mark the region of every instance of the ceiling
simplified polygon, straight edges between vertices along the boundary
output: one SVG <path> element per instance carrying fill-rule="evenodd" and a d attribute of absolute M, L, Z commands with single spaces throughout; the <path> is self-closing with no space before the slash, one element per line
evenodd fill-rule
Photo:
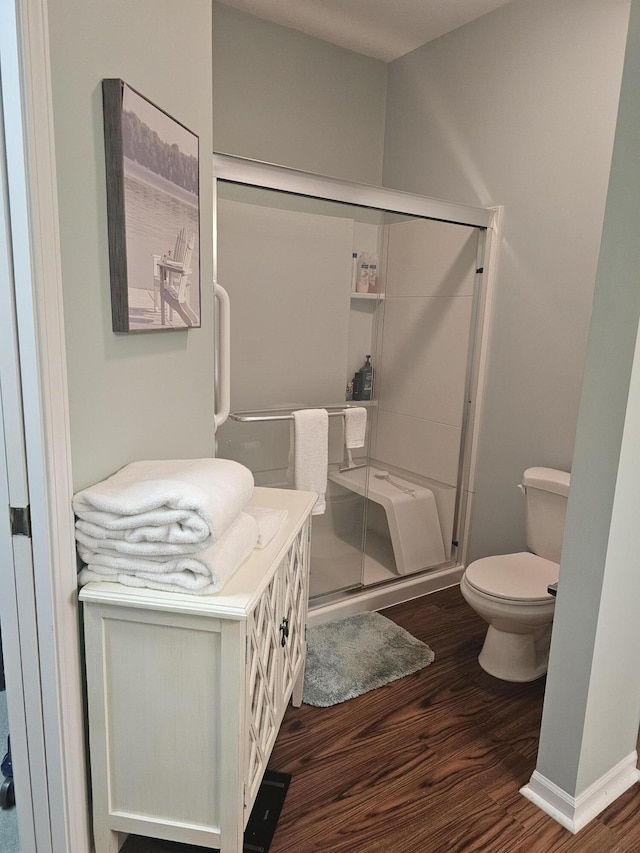
<path fill-rule="evenodd" d="M 511 0 L 219 0 L 224 4 L 271 22 L 291 28 L 359 53 L 389 62 L 442 35 L 511 2 Z"/>

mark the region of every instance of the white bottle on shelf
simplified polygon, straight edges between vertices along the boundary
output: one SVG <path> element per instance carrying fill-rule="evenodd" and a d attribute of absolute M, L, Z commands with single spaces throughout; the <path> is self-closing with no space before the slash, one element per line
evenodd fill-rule
<path fill-rule="evenodd" d="M 368 292 L 373 293 L 378 293 L 378 259 L 377 255 L 370 255 L 369 260 L 369 281 Z"/>
<path fill-rule="evenodd" d="M 360 254 L 358 262 L 358 271 L 356 285 L 356 293 L 369 293 L 369 254 L 365 252 Z"/>

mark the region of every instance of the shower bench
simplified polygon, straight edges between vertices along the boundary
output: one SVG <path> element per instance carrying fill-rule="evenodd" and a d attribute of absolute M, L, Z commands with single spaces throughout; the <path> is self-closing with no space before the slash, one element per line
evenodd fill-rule
<path fill-rule="evenodd" d="M 433 565 L 443 563 L 446 559 L 435 496 L 431 490 L 391 474 L 388 479 L 376 477 L 376 473 L 386 473 L 375 467 L 366 465 L 329 473 L 330 480 L 382 506 L 386 515 L 397 572 L 402 575 L 412 573 Z"/>
<path fill-rule="evenodd" d="M 127 833 L 220 849 L 221 853 L 242 853 L 244 831 L 290 697 L 296 707 L 302 703 L 308 592 L 310 517 L 316 493 L 255 487 L 251 505 L 287 510 L 289 516 L 272 541 L 262 550 L 255 549 L 218 594 L 202 596 L 133 588 L 113 583 L 89 583 L 80 590 L 84 616 L 95 853 L 117 853 Z"/>

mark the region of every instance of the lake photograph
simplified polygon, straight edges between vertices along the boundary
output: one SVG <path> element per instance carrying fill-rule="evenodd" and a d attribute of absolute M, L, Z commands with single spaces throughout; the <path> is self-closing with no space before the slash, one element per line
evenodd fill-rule
<path fill-rule="evenodd" d="M 123 83 L 121 124 L 123 164 L 128 320 L 128 331 L 200 327 L 199 206 L 198 137 Z"/>

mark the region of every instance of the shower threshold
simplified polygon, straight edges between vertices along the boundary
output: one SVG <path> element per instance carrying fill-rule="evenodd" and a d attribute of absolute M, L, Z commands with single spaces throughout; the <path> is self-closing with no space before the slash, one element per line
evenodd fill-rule
<path fill-rule="evenodd" d="M 465 568 L 457 563 L 422 572 L 409 576 L 395 576 L 394 578 L 349 590 L 326 595 L 309 601 L 308 625 L 313 626 L 323 624 L 329 621 L 371 610 L 378 610 L 416 598 L 459 584 Z"/>

